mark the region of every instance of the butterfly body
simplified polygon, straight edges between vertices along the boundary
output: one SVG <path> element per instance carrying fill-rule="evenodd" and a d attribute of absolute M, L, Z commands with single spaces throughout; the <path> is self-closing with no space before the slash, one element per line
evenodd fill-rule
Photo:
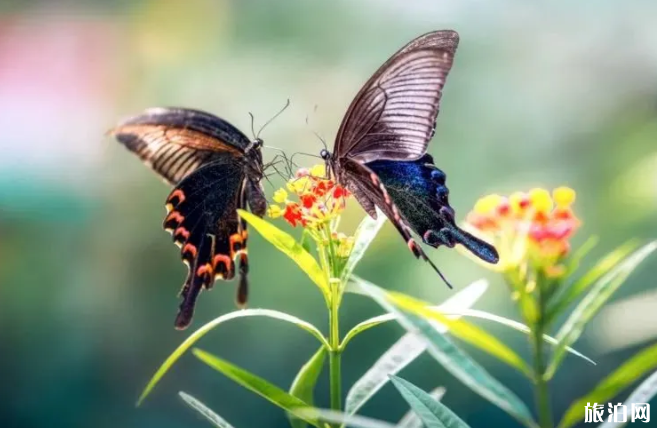
<path fill-rule="evenodd" d="M 168 183 L 174 186 L 166 201 L 167 213 L 162 226 L 172 234 L 173 242 L 180 247 L 182 261 L 190 268 L 180 294 L 182 298 L 175 324 L 176 329 L 184 329 L 190 324 L 197 298 L 201 291 L 212 287 L 216 279 L 231 280 L 239 273 L 237 300 L 240 305 L 246 304 L 248 289 L 248 263 L 246 223 L 238 217 L 237 210 L 249 208 L 255 214 L 262 217 L 266 210 L 266 200 L 260 183 L 264 173 L 260 139 L 250 140 L 236 128 L 223 119 L 202 111 L 180 108 L 154 108 L 122 123 L 111 131 L 118 141 L 140 158 Z"/>
<path fill-rule="evenodd" d="M 486 262 L 497 263 L 498 257 L 495 248 L 456 226 L 454 210 L 449 204 L 445 173 L 435 166 L 432 157 L 427 154 L 428 144 L 434 135 L 442 90 L 451 67 L 458 42 L 458 33 L 447 30 L 429 33 L 415 39 L 401 49 L 382 65 L 357 94 L 346 113 L 337 135 L 333 154 L 324 149 L 321 154 L 331 174 L 350 191 L 369 215 L 376 218 L 377 207 L 389 218 L 415 256 L 429 262 L 441 276 L 440 272 L 414 240 L 412 233 L 419 235 L 425 243 L 433 247 L 463 245 Z"/>

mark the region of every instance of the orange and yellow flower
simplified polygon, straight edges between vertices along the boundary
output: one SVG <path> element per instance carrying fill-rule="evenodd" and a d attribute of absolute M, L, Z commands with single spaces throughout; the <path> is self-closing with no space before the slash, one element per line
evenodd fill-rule
<path fill-rule="evenodd" d="M 276 204 L 269 205 L 268 213 L 269 217 L 274 218 L 282 217 L 294 227 L 299 226 L 315 229 L 321 225 L 329 222 L 339 216 L 346 206 L 346 200 L 349 196 L 349 192 L 344 188 L 332 180 L 328 179 L 324 165 L 317 165 L 309 170 L 304 168 L 298 170 L 294 177 L 287 182 L 286 189 L 280 189 L 275 192 L 273 199 Z"/>
<path fill-rule="evenodd" d="M 550 275 L 558 276 L 561 270 L 557 264 L 570 252 L 570 239 L 581 224 L 571 208 L 576 196 L 574 190 L 566 187 L 559 187 L 550 192 L 544 189 L 533 189 L 527 193 L 517 192 L 507 197 L 493 194 L 483 197 L 475 205 L 473 211 L 468 214 L 465 227 L 475 234 L 494 244 L 500 254 L 500 262 L 497 266 L 497 270 L 506 271 L 527 262 L 541 268 Z"/>

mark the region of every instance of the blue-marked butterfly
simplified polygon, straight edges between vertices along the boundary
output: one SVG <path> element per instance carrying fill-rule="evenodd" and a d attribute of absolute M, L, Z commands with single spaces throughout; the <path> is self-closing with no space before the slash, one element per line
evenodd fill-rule
<path fill-rule="evenodd" d="M 327 170 L 352 193 L 368 214 L 376 218 L 376 206 L 387 216 L 399 232 L 414 255 L 428 262 L 451 288 L 449 284 L 412 236 L 412 231 L 420 236 L 425 244 L 434 247 L 444 245 L 451 248 L 459 243 L 486 262 L 497 263 L 499 256 L 493 246 L 459 228 L 455 223 L 455 212 L 449 204 L 445 173 L 436 167 L 432 157 L 426 153 L 428 145 L 434 134 L 442 90 L 452 65 L 459 38 L 457 32 L 447 30 L 428 33 L 413 40 L 395 54 L 379 68 L 358 93 L 348 109 L 337 134 L 333 154 L 323 149 L 320 156 L 327 162 Z"/>
<path fill-rule="evenodd" d="M 190 324 L 198 295 L 204 289 L 210 289 L 216 279 L 231 280 L 236 274 L 236 261 L 239 261 L 239 282 L 236 300 L 240 306 L 246 304 L 248 289 L 247 231 L 245 222 L 238 217 L 237 209 L 245 209 L 247 204 L 252 212 L 261 217 L 265 214 L 267 204 L 260 181 L 263 177 L 264 169 L 261 150 L 262 140 L 257 137 L 252 141 L 225 120 L 205 112 L 181 108 L 153 108 L 120 124 L 109 133 L 174 187 L 166 201 L 167 214 L 163 224 L 164 228 L 172 234 L 174 242 L 181 248 L 181 258 L 190 270 L 180 293 L 182 300 L 174 325 L 178 329 L 184 329 Z"/>

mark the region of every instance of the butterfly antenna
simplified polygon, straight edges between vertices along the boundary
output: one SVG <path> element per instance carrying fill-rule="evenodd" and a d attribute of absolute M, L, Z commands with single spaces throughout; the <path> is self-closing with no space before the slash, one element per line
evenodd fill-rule
<path fill-rule="evenodd" d="M 256 138 L 258 138 L 260 134 L 265 128 L 267 126 L 279 116 L 289 107 L 290 103 L 290 99 L 288 97 L 285 104 L 282 109 L 277 112 L 274 116 L 267 121 L 265 122 L 256 135 Z"/>
<path fill-rule="evenodd" d="M 248 112 L 249 115 L 251 119 L 251 128 L 252 134 L 255 140 L 256 137 L 257 138 L 254 127 L 254 115 L 250 112 Z"/>

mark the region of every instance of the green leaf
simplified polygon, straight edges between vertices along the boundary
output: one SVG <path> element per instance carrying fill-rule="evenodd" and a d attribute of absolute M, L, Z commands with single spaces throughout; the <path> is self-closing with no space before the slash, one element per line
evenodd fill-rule
<path fill-rule="evenodd" d="M 468 308 L 476 302 L 487 289 L 488 285 L 487 280 L 481 279 L 471 284 L 450 298 L 440 306 L 434 308 L 441 311 L 457 313 Z M 345 336 L 340 346 L 340 350 L 344 350 L 349 341 L 359 334 L 383 323 L 395 320 L 396 316 L 393 314 L 386 314 L 373 317 L 362 322 L 353 327 Z M 349 291 L 355 291 L 352 286 Z M 457 319 L 460 315 L 456 315 Z"/>
<path fill-rule="evenodd" d="M 413 411 L 417 414 L 424 424 L 426 428 L 470 428 L 467 424 L 443 404 L 436 400 L 424 391 L 411 383 L 401 378 L 394 376 L 390 376 L 391 381 L 403 397 L 408 403 Z"/>
<path fill-rule="evenodd" d="M 418 416 L 413 410 L 409 410 L 400 420 L 397 425 L 397 428 L 423 428 L 424 426 L 421 420 Z M 446 391 L 444 387 L 438 387 L 429 393 L 429 396 L 436 401 L 440 401 L 444 395 Z"/>
<path fill-rule="evenodd" d="M 517 369 L 528 377 L 532 376 L 531 371 L 525 362 L 509 347 L 490 334 L 476 326 L 465 321 L 452 319 L 440 312 L 430 308 L 428 303 L 411 297 L 402 293 L 394 292 L 386 292 L 386 297 L 389 301 L 405 311 L 412 313 L 427 319 L 435 321 L 448 327 L 451 334 L 456 337 L 478 348 Z"/>
<path fill-rule="evenodd" d="M 312 406 L 314 405 L 314 388 L 321 373 L 324 365 L 326 350 L 326 346 L 321 346 L 315 354 L 301 368 L 294 380 L 289 391 L 291 395 L 300 399 Z M 306 422 L 291 416 L 290 420 L 292 428 L 303 428 L 307 426 Z"/>
<path fill-rule="evenodd" d="M 634 390 L 623 404 L 625 405 L 629 412 L 633 405 L 639 403 L 649 403 L 657 394 L 657 372 L 654 372 Z M 625 425 L 625 423 L 619 422 L 605 422 L 597 428 L 617 428 Z"/>
<path fill-rule="evenodd" d="M 528 427 L 537 428 L 537 424 L 533 420 L 530 412 L 526 406 L 520 399 L 501 383 L 494 378 L 484 369 L 457 347 L 443 334 L 437 329 L 436 325 L 417 315 L 403 311 L 389 301 L 384 290 L 360 278 L 352 277 L 362 289 L 386 310 L 399 316 L 397 320 L 410 334 L 421 335 L 426 341 L 428 352 L 451 373 L 464 384 L 480 395 L 506 412 Z"/>
<path fill-rule="evenodd" d="M 575 301 L 595 282 L 617 265 L 639 246 L 638 240 L 631 240 L 626 242 L 608 254 L 598 261 L 593 268 L 579 278 L 572 285 L 562 287 L 552 299 L 548 302 L 547 318 L 552 319 L 564 311 Z"/>
<path fill-rule="evenodd" d="M 519 322 L 483 311 L 469 309 L 460 312 L 460 315 L 467 317 L 472 317 L 490 321 L 506 326 L 523 333 L 527 334 L 531 333 L 531 329 L 527 326 Z M 597 365 L 593 360 L 576 350 L 567 346 L 566 351 L 581 358 L 594 365 Z M 552 345 L 557 345 L 558 343 L 557 339 L 546 334 L 543 334 L 543 341 Z M 441 311 L 447 315 L 451 315 L 451 311 Z"/>
<path fill-rule="evenodd" d="M 342 282 L 346 283 L 356 266 L 363 256 L 365 252 L 384 224 L 387 218 L 381 211 L 377 209 L 377 219 L 372 219 L 368 214 L 363 220 L 358 227 L 355 233 L 355 242 L 348 260 L 342 273 Z"/>
<path fill-rule="evenodd" d="M 388 374 L 396 374 L 413 361 L 427 349 L 426 341 L 412 333 L 407 333 L 387 350 L 352 387 L 347 394 L 345 410 L 349 415 L 354 414 L 389 381 Z M 447 300 L 439 307 L 443 310 L 457 312 L 465 310 L 475 304 L 488 288 L 488 281 L 482 279 L 473 283 L 455 294 Z M 382 322 L 397 319 L 397 314 L 393 313 L 371 319 L 371 326 L 375 325 L 377 318 Z M 448 330 L 445 326 L 437 326 L 443 334 Z M 346 345 L 348 333 L 341 346 Z M 359 327 L 355 326 L 353 331 Z"/>
<path fill-rule="evenodd" d="M 597 245 L 599 241 L 599 237 L 594 235 L 589 237 L 580 247 L 576 249 L 568 259 L 566 266 L 566 271 L 563 277 L 567 277 L 571 275 L 576 272 L 585 256 L 589 254 L 592 249 Z"/>
<path fill-rule="evenodd" d="M 356 428 L 395 428 L 395 426 L 387 422 L 382 421 L 366 417 L 355 415 L 349 415 L 345 413 L 333 410 L 313 408 L 308 408 L 306 409 L 300 410 L 301 414 L 333 424 L 342 424 L 349 427 Z"/>
<path fill-rule="evenodd" d="M 291 236 L 270 223 L 244 210 L 238 210 L 239 215 L 251 226 L 259 232 L 264 238 L 294 261 L 320 289 L 326 298 L 330 294 L 330 290 L 326 276 L 324 272 L 313 256 L 307 251 Z"/>
<path fill-rule="evenodd" d="M 583 419 L 586 403 L 605 403 L 620 393 L 634 382 L 649 372 L 657 369 L 657 343 L 643 350 L 629 360 L 622 364 L 618 369 L 608 376 L 593 389 L 590 393 L 573 403 L 565 414 L 559 425 L 559 428 L 568 428 L 574 425 Z M 655 384 L 651 386 L 654 395 Z"/>
<path fill-rule="evenodd" d="M 583 300 L 579 303 L 560 329 L 556 337 L 559 343 L 555 348 L 553 357 L 546 373 L 548 378 L 554 375 L 565 355 L 565 348 L 573 344 L 581 335 L 585 326 L 598 312 L 616 290 L 620 287 L 639 264 L 657 248 L 657 241 L 652 241 L 636 251 L 614 267 L 595 283 Z"/>
<path fill-rule="evenodd" d="M 324 345 L 328 345 L 322 333 L 313 325 L 296 317 L 278 311 L 263 309 L 246 309 L 229 313 L 221 316 L 207 323 L 194 332 L 174 350 L 159 368 L 150 380 L 141 395 L 137 403 L 138 407 L 150 393 L 156 385 L 179 358 L 193 345 L 212 329 L 223 323 L 234 319 L 248 317 L 266 317 L 291 323 L 309 332 L 315 337 Z"/>
<path fill-rule="evenodd" d="M 308 229 L 303 229 L 300 244 L 304 250 L 310 254 L 312 250 L 311 245 L 313 241 L 312 237 Z"/>
<path fill-rule="evenodd" d="M 201 402 L 192 396 L 180 390 L 179 395 L 188 405 L 194 409 L 208 420 L 212 424 L 216 427 L 221 428 L 234 428 L 234 427 L 217 414 L 210 409 Z"/>
<path fill-rule="evenodd" d="M 192 350 L 194 355 L 209 366 L 225 375 L 237 383 L 268 400 L 279 407 L 299 418 L 316 427 L 321 428 L 319 421 L 315 418 L 309 417 L 298 410 L 309 407 L 307 403 L 289 394 L 283 390 L 263 379 L 243 369 L 202 350 L 196 348 Z"/>

